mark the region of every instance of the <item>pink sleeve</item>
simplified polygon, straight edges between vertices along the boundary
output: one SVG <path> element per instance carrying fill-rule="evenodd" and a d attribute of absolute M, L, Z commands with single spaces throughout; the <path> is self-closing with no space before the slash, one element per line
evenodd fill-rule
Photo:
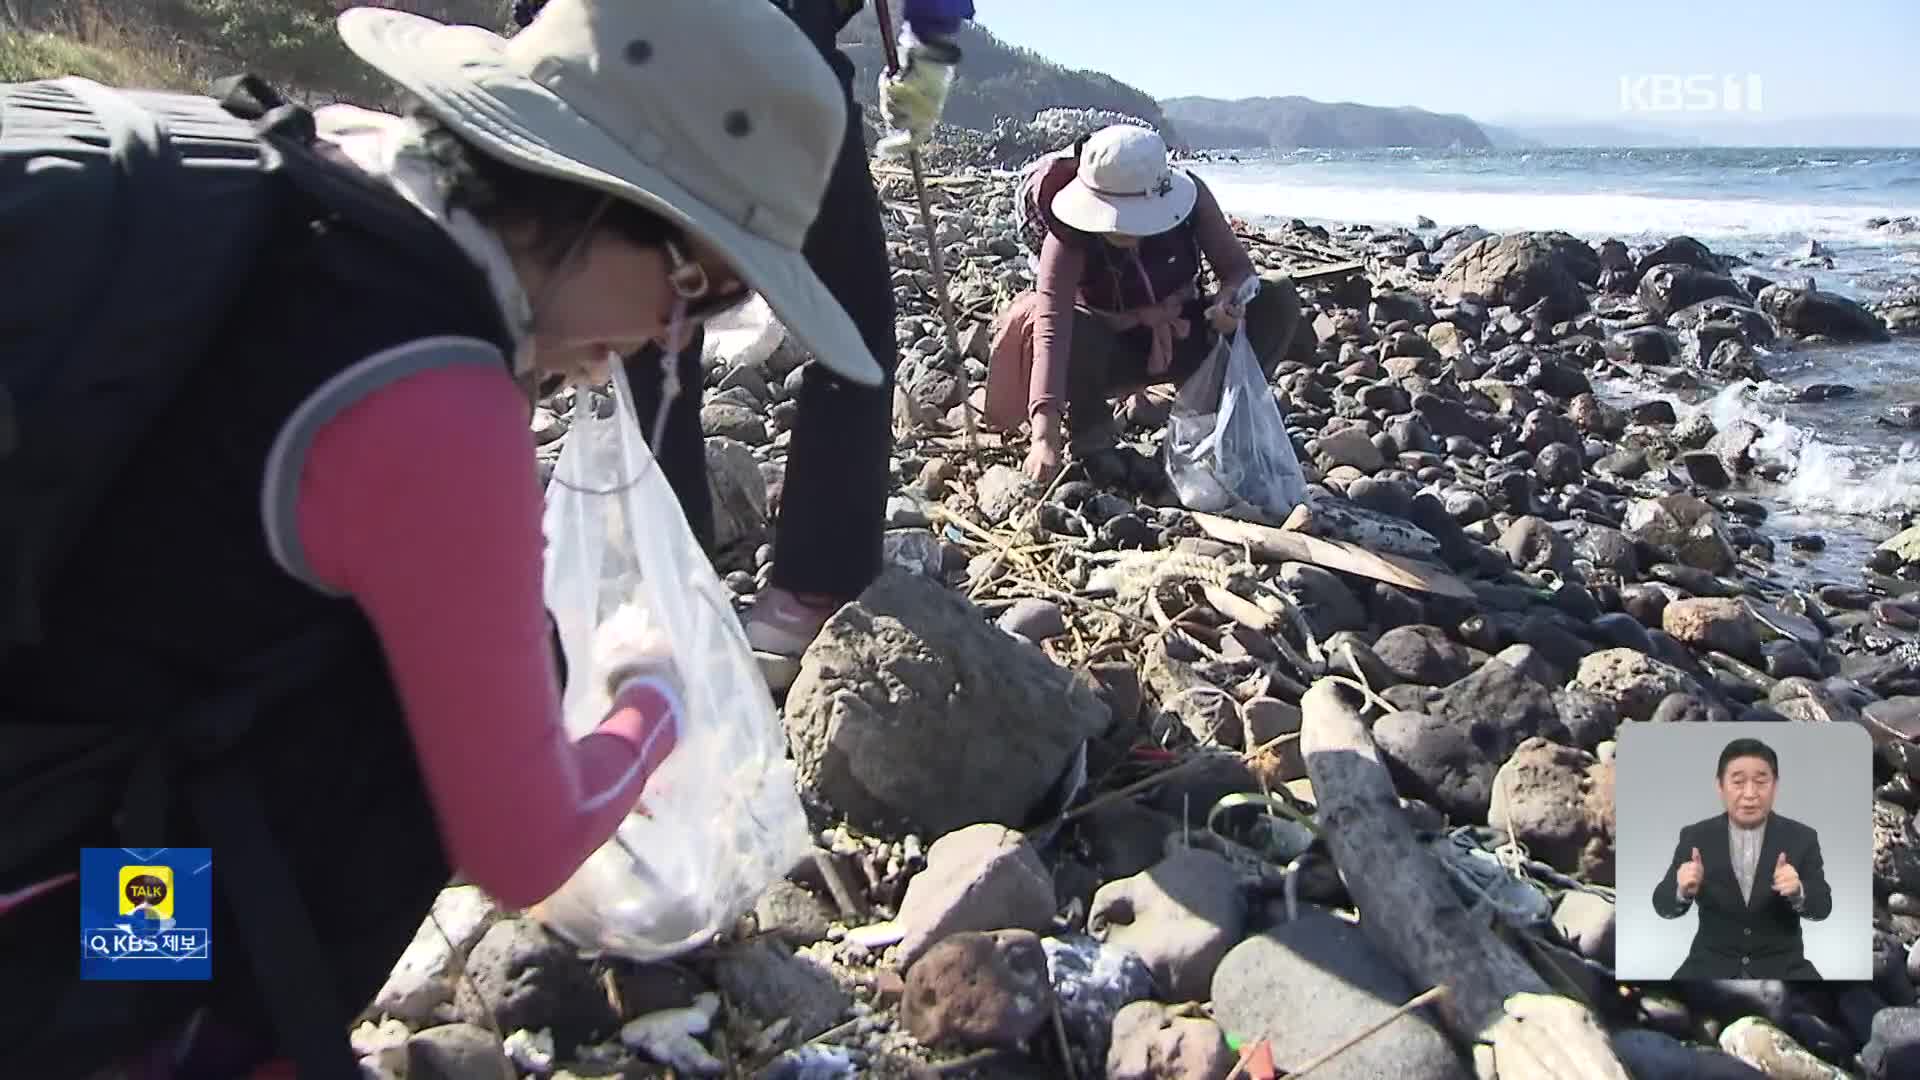
<path fill-rule="evenodd" d="M 505 905 L 524 908 L 550 895 L 633 809 L 648 775 L 672 744 L 667 738 L 642 761 L 639 747 L 671 709 L 661 694 L 629 694 L 596 732 L 572 741 L 562 729 L 557 672 L 543 598 L 542 497 L 524 399 L 501 367 L 440 366 L 400 377 L 348 406 L 320 428 L 298 470 L 298 532 L 314 577 L 352 596 L 369 617 L 388 658 L 451 864 Z"/>
<path fill-rule="evenodd" d="M 1050 232 L 1043 243 L 1036 277 L 1036 292 L 1039 298 L 1032 329 L 1034 361 L 1028 393 L 1028 416 L 1046 407 L 1059 416 L 1065 402 L 1075 302 L 1085 262 L 1085 253 Z"/>

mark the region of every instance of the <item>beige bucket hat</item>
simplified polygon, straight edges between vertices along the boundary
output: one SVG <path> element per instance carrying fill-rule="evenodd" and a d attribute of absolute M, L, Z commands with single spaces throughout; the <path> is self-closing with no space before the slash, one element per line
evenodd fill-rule
<path fill-rule="evenodd" d="M 1160 234 L 1184 222 L 1197 202 L 1197 183 L 1183 170 L 1171 169 L 1167 147 L 1158 132 L 1131 124 L 1115 124 L 1090 135 L 1082 148 L 1075 178 L 1058 191 L 1050 206 L 1055 217 L 1067 226 L 1086 233 L 1146 236 Z"/>
<path fill-rule="evenodd" d="M 440 119 L 483 151 L 520 168 L 589 186 L 660 212 L 723 255 L 824 367 L 859 385 L 876 386 L 882 371 L 848 314 L 812 271 L 801 250 L 845 138 L 849 116 L 841 86 L 814 45 L 768 0 L 550 0 L 530 26 L 508 39 L 481 27 L 446 24 L 397 10 L 360 7 L 342 12 L 336 25 L 348 48 L 417 97 Z"/>

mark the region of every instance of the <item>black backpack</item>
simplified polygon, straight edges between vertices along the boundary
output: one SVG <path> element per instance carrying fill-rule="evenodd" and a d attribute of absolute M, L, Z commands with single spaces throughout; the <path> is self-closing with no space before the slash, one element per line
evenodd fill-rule
<path fill-rule="evenodd" d="M 396 257 L 425 259 L 434 272 L 482 274 L 454 253 L 440 229 L 389 191 L 323 157 L 315 147 L 312 115 L 251 75 L 217 83 L 214 96 L 120 90 L 77 77 L 0 85 L 0 255 L 8 269 L 0 304 L 0 657 L 40 640 L 43 601 L 68 552 L 126 463 L 209 350 L 284 215 L 350 216 L 392 238 Z M 327 965 L 288 870 L 267 831 L 252 780 L 225 754 L 279 696 L 297 693 L 349 644 L 350 627 L 321 626 L 301 640 L 276 643 L 247 665 L 255 678 L 184 714 L 121 727 L 36 728 L 28 717 L 0 718 L 0 774 L 27 778 L 23 788 L 2 793 L 10 821 L 0 833 L 0 878 L 57 849 L 72 826 L 117 805 L 125 845 L 164 847 L 162 813 L 177 791 L 187 798 L 227 871 L 215 877 L 232 906 L 281 1045 L 308 1078 L 359 1077 L 344 1031 L 318 1021 L 312 993 Z"/>

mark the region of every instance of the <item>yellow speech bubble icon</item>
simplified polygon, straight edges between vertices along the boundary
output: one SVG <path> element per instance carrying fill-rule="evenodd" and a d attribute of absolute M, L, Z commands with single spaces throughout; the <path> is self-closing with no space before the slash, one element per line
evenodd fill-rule
<path fill-rule="evenodd" d="M 118 912 L 125 916 L 141 906 L 149 907 L 160 919 L 171 919 L 174 912 L 174 880 L 172 867 L 130 865 L 121 867 L 118 877 L 119 887 Z"/>

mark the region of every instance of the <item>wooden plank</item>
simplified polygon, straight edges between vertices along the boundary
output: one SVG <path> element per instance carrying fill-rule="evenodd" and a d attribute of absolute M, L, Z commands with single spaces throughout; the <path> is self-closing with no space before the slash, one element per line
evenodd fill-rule
<path fill-rule="evenodd" d="M 1511 993 L 1550 993 L 1546 982 L 1496 934 L 1482 913 L 1467 910 L 1436 857 L 1421 845 L 1400 806 L 1395 786 L 1359 711 L 1359 694 L 1323 678 L 1301 700 L 1303 719 L 1299 746 L 1319 801 L 1315 813 L 1321 835 L 1360 914 L 1360 928 L 1418 985 L 1447 985 L 1449 992 L 1436 1006 L 1444 1023 L 1461 1042 L 1475 1042 L 1483 1028 L 1501 1017 L 1503 1003 Z"/>
<path fill-rule="evenodd" d="M 1289 268 L 1285 272 L 1292 281 L 1304 281 L 1346 274 L 1365 270 L 1365 264 L 1358 260 L 1314 266 L 1297 270 Z"/>
<path fill-rule="evenodd" d="M 1410 589 L 1468 600 L 1477 600 L 1477 594 L 1457 577 L 1437 566 L 1410 558 L 1370 551 L 1358 545 L 1291 532 L 1256 523 L 1197 512 L 1192 515 L 1205 533 L 1222 542 L 1246 546 L 1265 561 L 1296 561 L 1350 573 Z"/>

